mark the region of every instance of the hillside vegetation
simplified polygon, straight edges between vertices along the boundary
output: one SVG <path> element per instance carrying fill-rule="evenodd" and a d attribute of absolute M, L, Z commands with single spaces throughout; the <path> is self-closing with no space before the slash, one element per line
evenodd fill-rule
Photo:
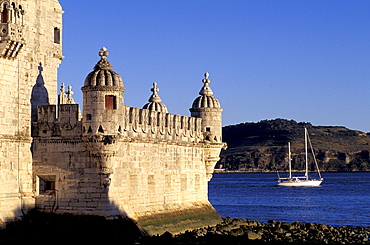
<path fill-rule="evenodd" d="M 313 148 L 321 170 L 326 171 L 370 171 L 369 150 L 370 136 L 360 131 L 352 130 L 339 126 L 314 126 L 310 123 L 304 122 L 297 122 L 293 120 L 277 119 L 272 120 L 265 120 L 255 123 L 244 123 L 236 125 L 227 126 L 223 128 L 223 141 L 228 144 L 228 149 L 221 152 L 221 158 L 216 167 L 228 170 L 265 171 L 274 171 L 278 170 L 283 171 L 288 169 L 288 142 L 291 142 L 292 162 L 293 169 L 298 170 L 303 170 L 305 165 L 304 132 L 304 128 L 308 129 Z M 308 157 L 312 160 L 312 154 Z"/>

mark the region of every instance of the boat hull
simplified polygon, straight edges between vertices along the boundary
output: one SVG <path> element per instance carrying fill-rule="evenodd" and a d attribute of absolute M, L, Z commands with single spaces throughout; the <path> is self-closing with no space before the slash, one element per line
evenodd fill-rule
<path fill-rule="evenodd" d="M 281 182 L 277 185 L 280 186 L 284 186 L 301 187 L 309 187 L 320 186 L 323 181 L 324 180 L 301 180 L 297 181 L 293 180 L 291 181 L 287 181 Z"/>

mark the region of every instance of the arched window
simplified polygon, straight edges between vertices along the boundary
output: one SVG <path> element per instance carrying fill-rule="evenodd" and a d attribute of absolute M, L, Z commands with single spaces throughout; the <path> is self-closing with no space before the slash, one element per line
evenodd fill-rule
<path fill-rule="evenodd" d="M 14 23 L 16 23 L 17 16 L 15 15 L 17 15 L 15 3 L 13 3 L 15 2 L 11 3 L 11 10 L 9 10 L 9 22 Z"/>
<path fill-rule="evenodd" d="M 24 11 L 21 5 L 19 5 L 18 10 L 18 17 L 19 19 L 18 24 L 23 25 L 23 19 Z"/>
<path fill-rule="evenodd" d="M 22 6 L 20 5 L 17 6 L 13 1 L 11 4 L 4 2 L 0 4 L 0 23 L 12 23 L 22 25 L 23 23 L 23 19 L 24 11 Z"/>
<path fill-rule="evenodd" d="M 0 9 L 1 10 L 0 17 L 1 20 L 0 21 L 2 23 L 8 23 L 8 12 L 9 12 L 7 4 L 3 4 Z"/>

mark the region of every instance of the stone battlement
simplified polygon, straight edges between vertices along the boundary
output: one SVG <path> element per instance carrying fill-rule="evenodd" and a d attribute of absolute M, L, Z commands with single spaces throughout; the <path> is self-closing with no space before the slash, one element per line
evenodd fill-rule
<path fill-rule="evenodd" d="M 174 144 L 179 143 L 189 143 L 196 144 L 204 141 L 204 135 L 201 127 L 202 119 L 193 117 L 179 115 L 132 107 L 124 106 L 121 112 L 115 112 L 122 115 L 123 120 L 118 122 L 112 122 L 116 129 L 115 134 L 121 138 L 129 138 L 132 140 L 152 141 L 153 140 L 170 142 Z M 93 135 L 106 135 L 105 128 L 100 125 L 95 124 L 95 127 L 90 127 L 87 129 L 82 126 L 82 122 L 79 118 L 79 109 L 78 104 L 62 104 L 57 107 L 56 105 L 38 105 L 37 122 L 33 122 L 33 137 L 77 137 Z"/>

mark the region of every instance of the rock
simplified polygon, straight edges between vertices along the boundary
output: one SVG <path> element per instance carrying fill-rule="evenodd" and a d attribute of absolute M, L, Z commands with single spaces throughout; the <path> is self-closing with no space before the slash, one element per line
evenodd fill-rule
<path fill-rule="evenodd" d="M 236 236 L 240 236 L 244 235 L 244 233 L 243 229 L 239 228 L 238 229 L 234 229 L 230 231 L 230 235 L 236 237 Z"/>
<path fill-rule="evenodd" d="M 305 223 L 305 229 L 308 230 L 315 229 L 315 225 L 311 223 L 307 223 L 306 225 Z"/>
<path fill-rule="evenodd" d="M 274 229 L 273 232 L 276 233 L 280 234 L 285 233 L 285 229 L 284 231 L 283 229 L 278 227 L 279 228 Z"/>
<path fill-rule="evenodd" d="M 303 225 L 304 224 L 302 224 L 299 222 L 296 222 L 292 223 L 291 229 L 301 229 Z"/>
<path fill-rule="evenodd" d="M 261 240 L 262 238 L 262 233 L 258 233 L 251 231 L 249 231 L 246 233 L 249 240 Z"/>
<path fill-rule="evenodd" d="M 248 219 L 235 218 L 235 220 L 234 218 L 230 224 L 235 226 L 239 226 L 249 224 L 250 221 L 253 221 Z"/>
<path fill-rule="evenodd" d="M 233 219 L 230 217 L 222 217 L 223 223 L 228 224 L 230 224 L 231 223 Z"/>
<path fill-rule="evenodd" d="M 328 227 L 327 226 L 323 224 L 319 224 L 318 227 L 318 229 L 323 230 L 328 230 Z"/>
<path fill-rule="evenodd" d="M 246 239 L 250 240 L 252 244 L 273 244 L 275 243 L 286 244 L 369 244 L 370 230 L 367 228 L 355 227 L 357 228 L 341 227 L 334 227 L 329 225 L 308 223 L 303 223 L 295 222 L 291 224 L 289 223 L 271 220 L 267 224 L 248 219 L 233 219 L 230 223 L 230 219 L 223 219 L 227 221 L 212 227 L 203 228 L 195 230 L 190 233 L 192 240 L 183 236 L 183 240 L 178 240 L 179 242 L 173 244 L 217 244 L 216 241 L 222 242 L 227 240 L 231 242 L 226 244 L 245 244 Z M 167 239 L 160 238 L 164 241 L 170 241 L 171 234 L 166 234 Z"/>
<path fill-rule="evenodd" d="M 285 230 L 289 230 L 290 229 L 292 225 L 289 223 L 282 223 L 281 226 L 281 228 Z"/>

